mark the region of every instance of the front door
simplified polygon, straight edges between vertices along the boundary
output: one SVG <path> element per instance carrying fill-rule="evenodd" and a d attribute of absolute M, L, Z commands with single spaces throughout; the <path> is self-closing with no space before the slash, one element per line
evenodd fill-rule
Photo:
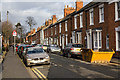
<path fill-rule="evenodd" d="M 87 47 L 88 49 L 92 49 L 92 36 L 88 31 L 87 33 Z"/>

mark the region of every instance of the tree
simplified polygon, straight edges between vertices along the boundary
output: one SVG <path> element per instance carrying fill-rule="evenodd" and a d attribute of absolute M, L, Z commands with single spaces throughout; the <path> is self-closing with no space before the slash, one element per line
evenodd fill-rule
<path fill-rule="evenodd" d="M 7 43 L 5 42 L 12 38 L 12 33 L 14 29 L 12 23 L 10 22 L 4 21 L 6 22 L 2 22 L 2 33 L 5 43 Z"/>
<path fill-rule="evenodd" d="M 26 18 L 28 19 L 25 21 L 30 27 L 30 32 L 32 28 L 32 27 L 37 24 L 35 20 L 33 19 L 35 18 L 30 16 Z"/>

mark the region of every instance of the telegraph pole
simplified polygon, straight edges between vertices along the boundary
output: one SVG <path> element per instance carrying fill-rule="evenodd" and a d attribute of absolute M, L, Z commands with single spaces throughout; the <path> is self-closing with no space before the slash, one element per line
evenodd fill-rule
<path fill-rule="evenodd" d="M 7 11 L 7 24 L 8 22 L 8 17 L 9 11 Z"/>

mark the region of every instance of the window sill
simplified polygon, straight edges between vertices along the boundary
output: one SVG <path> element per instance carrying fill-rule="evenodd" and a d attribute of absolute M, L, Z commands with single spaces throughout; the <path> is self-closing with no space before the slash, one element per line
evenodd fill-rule
<path fill-rule="evenodd" d="M 115 51 L 120 51 L 120 49 L 118 50 Z"/>
<path fill-rule="evenodd" d="M 80 26 L 80 28 L 83 28 L 83 26 Z"/>
<path fill-rule="evenodd" d="M 100 24 L 104 22 L 105 21 L 101 21 L 99 22 Z"/>
<path fill-rule="evenodd" d="M 120 21 L 120 18 L 119 18 L 115 20 L 115 22 Z"/>
<path fill-rule="evenodd" d="M 94 24 L 95 23 L 91 23 L 90 26 L 93 26 Z"/>
<path fill-rule="evenodd" d="M 77 29 L 76 27 L 75 30 Z"/>

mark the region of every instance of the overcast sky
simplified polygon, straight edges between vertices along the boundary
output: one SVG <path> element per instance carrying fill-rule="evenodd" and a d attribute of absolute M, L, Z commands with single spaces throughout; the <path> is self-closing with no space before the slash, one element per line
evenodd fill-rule
<path fill-rule="evenodd" d="M 2 0 L 1 3 L 3 4 L 0 4 L 0 7 L 2 7 L 1 12 L 2 10 L 2 21 L 6 21 L 7 19 L 7 11 L 9 11 L 8 20 L 12 22 L 13 24 L 14 25 L 19 22 L 24 26 L 28 27 L 27 26 L 27 24 L 25 24 L 26 17 L 30 16 L 34 17 L 35 21 L 36 19 L 37 25 L 33 27 L 35 28 L 40 27 L 45 21 L 47 19 L 51 18 L 52 15 L 56 15 L 58 19 L 62 18 L 64 14 L 63 10 L 65 5 L 70 5 L 71 7 L 75 7 L 75 1 L 77 0 L 59 0 L 61 1 L 57 0 L 17 0 L 19 1 L 15 0 Z M 84 5 L 92 0 L 82 0 L 84 1 Z"/>

